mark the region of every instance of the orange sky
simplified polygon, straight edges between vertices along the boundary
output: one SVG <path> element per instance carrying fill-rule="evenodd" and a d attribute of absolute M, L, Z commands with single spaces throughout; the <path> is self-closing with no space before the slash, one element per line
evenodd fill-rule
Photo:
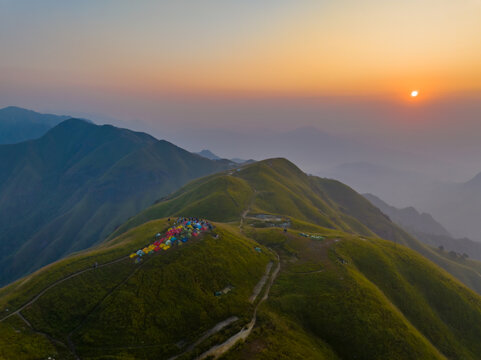
<path fill-rule="evenodd" d="M 300 96 L 311 95 L 372 95 L 402 99 L 413 89 L 420 89 L 419 101 L 445 94 L 481 90 L 481 0 L 417 0 L 397 1 L 365 0 L 317 1 L 311 0 L 285 1 L 266 1 L 261 4 L 209 0 L 200 4 L 193 1 L 166 2 L 90 1 L 74 5 L 49 0 L 37 8 L 30 1 L 6 2 L 0 12 L 0 44 L 3 48 L 0 63 L 0 79 L 18 87 L 40 85 L 52 88 L 102 88 L 106 91 L 143 94 L 184 93 L 210 94 L 227 93 L 248 95 L 267 94 Z"/>

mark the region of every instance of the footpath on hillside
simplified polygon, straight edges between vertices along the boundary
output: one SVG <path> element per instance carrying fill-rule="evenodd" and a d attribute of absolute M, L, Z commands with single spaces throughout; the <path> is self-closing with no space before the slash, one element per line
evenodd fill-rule
<path fill-rule="evenodd" d="M 102 302 L 137 272 L 151 257 L 144 261 L 139 262 L 138 260 L 147 255 L 151 255 L 161 250 L 166 251 L 176 244 L 180 245 L 186 242 L 190 239 L 199 236 L 202 232 L 211 231 L 213 228 L 209 222 L 195 218 L 178 218 L 174 223 L 174 225 L 167 230 L 165 236 L 161 238 L 160 233 L 156 234 L 154 243 L 132 254 L 118 258 L 102 264 L 96 264 L 82 270 L 77 271 L 54 282 L 42 290 L 34 297 L 19 308 L 0 319 L 0 323 L 16 315 L 30 328 L 36 333 L 45 337 L 52 342 L 57 343 L 70 350 L 72 354 L 76 359 L 80 359 L 75 347 L 71 339 L 72 334 L 79 329 L 94 310 L 98 308 Z M 87 314 L 83 322 L 67 335 L 68 344 L 63 343 L 57 339 L 53 338 L 48 334 L 37 330 L 32 325 L 23 315 L 21 312 L 38 301 L 46 292 L 68 280 L 81 275 L 87 272 L 92 271 L 117 263 L 135 258 L 135 262 L 140 264 L 126 278 L 121 281 L 100 300 L 89 314 Z"/>

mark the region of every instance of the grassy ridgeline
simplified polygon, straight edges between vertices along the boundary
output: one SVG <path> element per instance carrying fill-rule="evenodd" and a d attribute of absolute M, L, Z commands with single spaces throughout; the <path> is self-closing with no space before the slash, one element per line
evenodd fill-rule
<path fill-rule="evenodd" d="M 220 225 L 215 228 L 218 239 L 206 234 L 179 247 L 147 257 L 139 265 L 128 259 L 89 271 L 61 283 L 48 291 L 22 313 L 35 329 L 67 344 L 70 337 L 82 358 L 115 357 L 125 353 L 135 357 L 142 357 L 146 350 L 156 358 L 162 358 L 178 353 L 181 349 L 174 344 L 183 343 L 188 344 L 217 323 L 231 316 L 236 316 L 245 322 L 251 315 L 253 308 L 248 299 L 255 285 L 265 271 L 266 264 L 275 258 L 265 249 L 260 253 L 254 249 L 259 244 L 240 235 L 235 228 Z M 153 234 L 165 227 L 165 220 L 148 222 L 130 231 L 97 249 L 64 260 L 34 274 L 26 281 L 20 281 L 3 290 L 0 295 L 1 313 L 8 307 L 10 312 L 34 296 L 42 286 L 46 286 L 56 280 L 82 268 L 85 261 L 91 269 L 93 261 L 105 262 L 128 254 L 151 241 Z M 35 359 L 35 354 L 50 351 L 53 345 L 59 353 L 64 348 L 55 343 L 46 342 L 44 337 L 34 334 L 15 316 L 0 324 L 0 329 L 7 339 L 15 334 L 25 343 L 32 336 L 38 344 L 27 349 L 19 359 Z M 0 358 L 12 359 L 19 347 L 0 347 Z M 234 288 L 228 294 L 218 297 L 213 294 L 231 284 Z"/>
<path fill-rule="evenodd" d="M 291 233 L 287 237 L 280 230 L 259 229 L 250 231 L 252 236 L 274 248 L 281 254 L 283 269 L 270 294 L 270 299 L 261 309 L 259 316 L 259 326 L 244 345 L 240 345 L 228 354 L 227 359 L 247 359 L 255 357 L 261 359 L 405 359 L 477 359 L 481 351 L 478 339 L 481 332 L 481 298 L 449 275 L 419 255 L 403 246 L 396 246 L 390 242 L 372 238 L 364 238 L 325 231 L 324 235 L 329 238 L 324 242 L 300 237 Z"/>
<path fill-rule="evenodd" d="M 229 222 L 239 220 L 243 211 L 250 207 L 250 214 L 272 214 L 291 217 L 294 227 L 308 229 L 320 227 L 366 236 L 377 236 L 407 246 L 416 251 L 447 271 L 472 289 L 481 294 L 481 263 L 449 258 L 419 241 L 395 224 L 384 214 L 361 195 L 339 181 L 307 175 L 286 159 L 270 159 L 241 167 L 238 171 L 228 171 L 193 181 L 170 196 L 167 200 L 157 203 L 131 219 L 112 234 L 110 238 L 120 235 L 129 229 L 150 220 L 176 214 L 180 215 L 203 216 L 216 221 Z"/>
<path fill-rule="evenodd" d="M 158 218 L 179 214 L 206 216 L 214 220 L 231 223 L 217 223 L 218 238 L 206 235 L 179 248 L 147 258 L 139 266 L 126 259 L 68 280 L 53 288 L 22 313 L 35 328 L 65 343 L 70 339 L 83 359 L 134 359 L 165 358 L 178 353 L 216 323 L 234 315 L 241 319 L 228 332 L 232 333 L 250 320 L 253 307 L 247 300 L 269 261 L 276 259 L 266 248 L 273 248 L 281 257 L 282 268 L 266 302 L 259 307 L 256 327 L 244 344 L 239 344 L 226 355 L 227 359 L 352 359 L 360 360 L 409 359 L 479 359 L 481 331 L 481 297 L 458 281 L 454 276 L 479 291 L 479 263 L 453 261 L 421 243 L 398 227 L 355 191 L 336 181 L 307 176 L 285 159 L 273 159 L 197 180 L 133 218 L 100 246 L 58 262 L 0 291 L 0 313 L 3 317 L 7 306 L 12 312 L 46 286 L 97 261 L 102 264 L 130 253 L 151 241 L 153 234 L 167 227 L 166 221 Z M 0 324 L 0 332 L 12 344 L 0 339 L 0 358 L 36 359 L 37 354 L 65 353 L 65 347 L 32 332 L 15 316 Z M 289 218 L 291 227 L 287 233 L 278 228 L 256 228 L 260 218 L 244 218 L 241 235 L 238 221 L 247 209 L 248 215 L 269 214 Z M 216 298 L 212 293 L 233 284 L 234 290 Z M 323 235 L 323 240 L 300 236 L 299 231 Z M 221 333 L 206 341 L 212 344 L 222 342 L 226 335 Z M 259 254 L 254 249 L 257 245 L 263 249 Z M 380 239 L 381 234 L 391 241 Z"/>

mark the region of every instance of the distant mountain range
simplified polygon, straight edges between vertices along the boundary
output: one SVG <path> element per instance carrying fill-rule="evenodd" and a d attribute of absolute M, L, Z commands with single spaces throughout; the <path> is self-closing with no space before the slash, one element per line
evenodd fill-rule
<path fill-rule="evenodd" d="M 465 183 L 451 183 L 434 185 L 426 189 L 421 196 L 417 197 L 415 205 L 416 206 L 430 212 L 434 216 L 456 237 L 466 237 L 481 241 L 480 215 L 481 213 L 481 173 Z"/>
<path fill-rule="evenodd" d="M 447 230 L 429 214 L 425 213 L 420 213 L 413 207 L 408 207 L 400 209 L 389 205 L 378 197 L 371 194 L 363 194 L 363 196 L 369 200 L 372 204 L 380 209 L 384 213 L 390 217 L 390 219 L 405 229 L 413 232 L 444 236 L 451 236 Z"/>
<path fill-rule="evenodd" d="M 415 208 L 411 207 L 400 209 L 389 205 L 377 197 L 371 194 L 363 194 L 372 204 L 380 209 L 384 213 L 390 217 L 390 219 L 420 240 L 429 245 L 436 247 L 442 247 L 447 252 L 452 251 L 462 255 L 465 254 L 474 259 L 481 260 L 481 243 L 465 238 L 455 238 L 438 222 L 429 214 L 425 213 L 419 213 Z"/>
<path fill-rule="evenodd" d="M 208 159 L 213 160 L 220 160 L 221 158 L 209 150 L 207 149 L 205 149 L 197 153 L 199 155 Z"/>
<path fill-rule="evenodd" d="M 71 117 L 67 116 L 62 116 L 46 114 L 42 114 L 29 110 L 24 109 L 17 107 L 10 106 L 2 109 L 0 109 L 0 144 L 11 144 L 21 142 L 27 140 L 39 138 L 43 135 L 50 129 L 61 122 Z"/>
<path fill-rule="evenodd" d="M 330 169 L 322 175 L 337 179 L 352 187 L 362 193 L 372 193 L 378 195 L 383 199 L 389 203 L 404 206 L 412 205 L 411 200 L 421 197 L 426 189 L 432 186 L 433 182 L 432 178 L 422 174 L 376 163 L 362 161 L 360 162 L 351 162 L 343 163 Z"/>
<path fill-rule="evenodd" d="M 441 223 L 446 230 L 456 238 L 469 238 L 481 242 L 481 229 L 479 225 L 479 215 L 481 211 L 481 172 L 468 181 L 457 183 L 439 181 L 419 173 L 397 169 L 382 165 L 365 162 L 354 162 L 340 165 L 331 169 L 326 175 L 344 182 L 358 191 L 364 193 L 374 193 L 388 203 L 400 208 L 412 206 L 419 210 L 430 214 Z"/>
<path fill-rule="evenodd" d="M 197 154 L 211 160 L 221 160 L 222 158 L 218 156 L 209 150 L 207 149 L 205 149 L 197 153 L 195 154 Z M 253 160 L 246 160 L 238 158 L 233 158 L 229 160 L 237 164 L 251 163 L 255 161 Z"/>
<path fill-rule="evenodd" d="M 88 247 L 100 241 L 131 216 L 192 179 L 232 167 L 232 162 L 225 160 L 213 161 L 188 152 L 166 141 L 158 140 L 149 135 L 111 126 L 98 126 L 83 120 L 71 119 L 62 122 L 38 139 L 11 145 L 0 145 L 0 285 L 8 282 L 68 254 Z"/>

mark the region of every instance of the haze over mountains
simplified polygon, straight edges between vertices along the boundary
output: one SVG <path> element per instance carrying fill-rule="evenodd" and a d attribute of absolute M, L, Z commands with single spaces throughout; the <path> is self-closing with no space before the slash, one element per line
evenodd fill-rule
<path fill-rule="evenodd" d="M 240 336 L 247 340 L 224 354 L 227 359 L 278 358 L 353 359 L 477 359 L 481 329 L 481 261 L 481 245 L 467 239 L 455 239 L 434 217 L 411 208 L 398 209 L 369 194 L 364 197 L 340 181 L 308 175 L 287 159 L 277 158 L 239 165 L 230 160 L 220 159 L 208 149 L 196 155 L 148 134 L 69 118 L 50 129 L 40 138 L 0 147 L 0 283 L 8 285 L 0 289 L 0 356 L 9 359 L 15 354 L 26 360 L 51 356 L 61 359 L 169 358 L 178 355 L 189 360 L 230 348 Z M 173 241 L 164 251 L 154 252 L 146 248 L 156 233 L 165 231 L 177 216 L 204 217 L 214 222 L 215 229 L 187 242 Z M 363 181 L 374 175 L 380 182 L 397 176 L 400 185 L 403 177 L 395 170 L 363 163 L 338 166 L 345 174 L 364 174 Z M 325 138 L 322 145 L 311 143 L 311 149 L 338 150 L 344 144 Z M 286 147 L 294 150 L 296 142 L 284 137 Z M 465 188 L 476 192 L 477 181 L 472 181 Z M 134 252 L 139 248 L 146 250 L 142 259 Z"/>
<path fill-rule="evenodd" d="M 221 160 L 223 159 L 209 150 L 207 149 L 205 149 L 197 153 L 199 155 L 211 160 Z M 255 161 L 253 160 L 246 160 L 237 158 L 233 158 L 228 160 L 239 164 L 244 163 L 247 161 Z"/>
<path fill-rule="evenodd" d="M 72 252 L 84 249 L 104 239 L 114 228 L 145 207 L 194 178 L 227 168 L 233 164 L 228 161 L 212 161 L 186 151 L 166 141 L 158 140 L 149 135 L 111 126 L 98 126 L 83 120 L 71 119 L 59 124 L 38 139 L 11 145 L 0 145 L 0 285 L 6 283 Z"/>
<path fill-rule="evenodd" d="M 42 114 L 29 110 L 24 109 L 17 107 L 12 106 L 0 109 L 0 144 L 11 144 L 23 141 L 37 138 L 43 135 L 54 126 L 69 118 L 68 116 L 62 116 L 46 114 Z"/>
<path fill-rule="evenodd" d="M 371 194 L 363 194 L 371 203 L 377 207 L 393 221 L 418 239 L 431 246 L 440 248 L 451 253 L 450 255 L 455 257 L 468 255 L 470 257 L 481 261 L 481 243 L 467 238 L 455 238 L 439 223 L 429 214 L 425 213 L 419 213 L 415 208 L 411 207 L 399 209 L 389 205 L 377 197 Z"/>

